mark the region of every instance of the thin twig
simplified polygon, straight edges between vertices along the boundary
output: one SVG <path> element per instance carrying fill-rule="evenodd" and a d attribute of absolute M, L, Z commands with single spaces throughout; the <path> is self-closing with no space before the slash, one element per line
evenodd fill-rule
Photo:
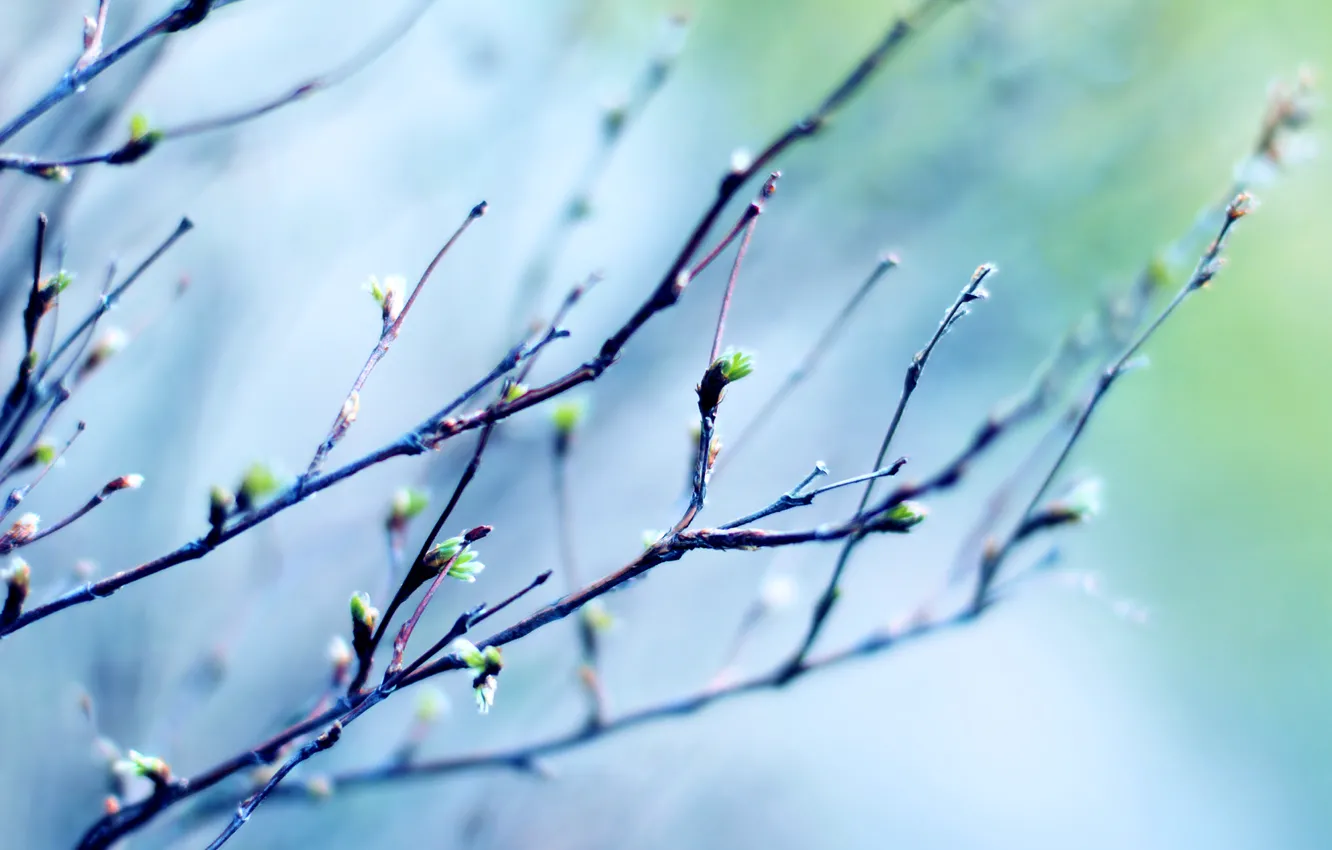
<path fill-rule="evenodd" d="M 436 0 L 420 0 L 415 6 L 386 28 L 384 32 L 346 61 L 329 71 L 310 78 L 277 95 L 245 109 L 200 119 L 173 127 L 154 130 L 147 134 L 127 140 L 124 144 L 107 151 L 67 157 L 44 157 L 16 154 L 0 154 L 0 171 L 13 170 L 50 180 L 62 170 L 96 164 L 127 165 L 136 162 L 166 141 L 189 137 L 241 125 L 336 86 L 371 65 L 411 31 Z M 238 0 L 214 0 L 211 7 L 216 8 Z M 0 144 L 9 138 L 0 131 Z M 73 74 L 83 70 L 76 64 Z M 100 51 L 100 29 L 98 35 Z"/>
<path fill-rule="evenodd" d="M 899 399 L 881 443 L 872 468 L 877 469 L 882 467 L 905 411 L 932 353 L 943 337 L 968 311 L 965 305 L 988 296 L 982 284 L 994 269 L 988 264 L 979 267 L 945 314 L 938 327 L 924 348 L 915 355 L 907 369 Z M 853 537 L 847 540 L 840 551 L 832 574 L 812 613 L 810 623 L 801 644 L 788 663 L 791 670 L 795 670 L 812 647 L 836 603 L 842 577 L 860 540 Z M 871 477 L 867 482 L 856 513 L 863 512 L 872 499 L 877 478 Z"/>
<path fill-rule="evenodd" d="M 1131 341 L 1120 355 L 1099 375 L 1094 388 L 1053 462 L 1021 514 L 1016 526 L 1003 542 L 986 551 L 983 556 L 972 600 L 972 610 L 980 610 L 986 603 L 989 590 L 1004 560 L 1026 534 L 1031 520 L 1042 506 L 1047 493 L 1059 475 L 1096 409 L 1118 378 L 1128 371 L 1141 349 L 1189 296 L 1206 286 L 1221 268 L 1220 254 L 1234 225 L 1250 211 L 1251 199 L 1246 193 L 1240 193 L 1229 203 L 1217 235 L 1200 257 L 1191 276 L 1161 312 Z"/>
<path fill-rule="evenodd" d="M 487 203 L 483 201 L 474 206 L 463 221 L 429 262 L 411 293 L 400 307 L 391 304 L 392 294 L 385 294 L 385 321 L 379 339 L 353 383 L 327 436 L 318 448 L 303 478 L 307 479 L 317 475 L 325 458 L 354 422 L 359 402 L 359 395 L 371 373 L 396 339 L 412 307 L 440 262 L 473 222 L 486 213 Z"/>

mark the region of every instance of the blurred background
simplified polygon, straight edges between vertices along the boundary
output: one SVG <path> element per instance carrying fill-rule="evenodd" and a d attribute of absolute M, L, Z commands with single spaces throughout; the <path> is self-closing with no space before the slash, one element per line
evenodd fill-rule
<path fill-rule="evenodd" d="M 1300 137 L 1231 243 L 1228 268 L 1149 344 L 1153 366 L 1118 383 L 1069 465 L 1104 478 L 1104 516 L 1060 539 L 1060 570 L 1022 586 L 974 626 L 550 758 L 550 781 L 497 771 L 273 801 L 231 842 L 235 848 L 496 847 L 1323 848 L 1331 832 L 1332 759 L 1327 506 L 1330 486 L 1326 240 L 1332 180 L 1319 123 Z M 362 288 L 370 274 L 415 277 L 470 207 L 484 197 L 491 209 L 446 259 L 362 396 L 360 419 L 330 460 L 343 463 L 401 434 L 489 368 L 524 314 L 549 313 L 567 287 L 597 268 L 606 274 L 533 375 L 549 379 L 591 355 L 656 284 L 738 150 L 754 150 L 818 102 L 908 4 L 844 0 L 580 0 L 479 4 L 437 0 L 383 57 L 334 88 L 240 127 L 166 143 L 131 168 L 82 168 L 66 186 L 0 174 L 0 251 L 7 363 L 16 361 L 33 215 L 47 209 L 75 282 L 67 303 L 87 307 L 111 258 L 137 263 L 187 214 L 198 226 L 130 294 L 113 318 L 141 335 L 70 403 L 55 432 L 90 423 L 63 463 L 24 504 L 47 519 L 64 515 L 113 476 L 138 471 L 148 482 L 28 552 L 36 598 L 62 589 L 80 557 L 105 574 L 145 561 L 205 531 L 209 485 L 231 484 L 256 460 L 291 475 L 303 469 L 379 333 L 379 311 Z M 1132 280 L 1222 198 L 1257 136 L 1271 82 L 1332 61 L 1332 8 L 1322 1 L 965 0 L 915 40 L 814 140 L 789 151 L 740 280 L 727 341 L 757 352 L 757 374 L 731 389 L 719 425 L 723 441 L 746 423 L 887 248 L 903 260 L 868 298 L 818 371 L 715 481 L 703 523 L 718 523 L 766 505 L 822 459 L 838 478 L 866 471 L 897 397 L 903 370 L 979 262 L 998 264 L 993 293 L 938 349 L 895 443 L 919 477 L 948 460 L 995 403 L 1019 391 L 1068 326 Z M 269 736 L 324 686 L 329 638 L 346 632 L 349 593 L 384 594 L 383 514 L 397 486 L 424 485 L 442 504 L 472 446 L 464 436 L 433 456 L 385 463 L 298 506 L 205 558 L 24 629 L 0 644 L 0 818 L 6 847 L 68 847 L 99 816 L 109 777 L 94 738 L 157 755 L 188 776 Z M 344 62 L 416 4 L 246 0 L 122 63 L 9 143 L 13 152 L 63 156 L 120 145 L 134 112 L 165 128 L 250 105 Z M 582 573 L 601 576 L 635 557 L 643 531 L 675 520 L 691 452 L 688 433 L 728 262 L 718 264 L 633 340 L 614 369 L 579 393 L 589 412 L 570 459 L 573 523 Z M 604 678 L 615 713 L 700 688 L 717 670 L 743 613 L 765 581 L 793 581 L 794 603 L 764 619 L 736 664 L 759 673 L 790 652 L 836 553 L 814 545 L 779 553 L 694 554 L 605 599 L 615 623 L 604 639 Z M 478 584 L 448 588 L 427 625 L 441 632 L 463 606 L 500 598 L 558 563 L 548 416 L 539 408 L 505 424 L 451 525 L 494 524 Z M 830 649 L 913 612 L 939 588 L 992 489 L 1039 440 L 1039 426 L 1002 445 L 911 534 L 862 546 L 823 644 Z M 557 734 L 582 720 L 572 620 L 512 645 L 493 713 L 477 717 L 465 675 L 435 680 L 447 709 L 420 746 L 423 757 L 469 753 Z M 70 66 L 90 2 L 0 0 L 0 115 L 18 114 Z M 291 781 L 383 762 L 407 736 L 421 696 L 408 690 L 371 713 Z M 169 816 L 130 840 L 131 847 L 204 847 L 248 788 L 243 777 Z M 107 42 L 116 43 L 168 8 L 157 0 L 111 0 Z M 793 529 L 848 516 L 858 495 L 848 489 L 770 522 Z M 627 101 L 637 108 L 608 157 L 601 150 L 606 110 Z M 539 303 L 515 303 L 526 268 L 544 257 L 550 278 Z M 634 94 L 647 66 L 677 48 L 667 80 L 645 103 Z M 590 174 L 588 216 L 571 229 L 555 224 Z M 1042 556 L 1045 540 L 1014 559 L 1014 569 Z M 85 692 L 96 705 L 95 729 L 78 705 Z M 560 591 L 548 584 L 514 616 Z M 182 274 L 189 292 L 166 310 Z"/>

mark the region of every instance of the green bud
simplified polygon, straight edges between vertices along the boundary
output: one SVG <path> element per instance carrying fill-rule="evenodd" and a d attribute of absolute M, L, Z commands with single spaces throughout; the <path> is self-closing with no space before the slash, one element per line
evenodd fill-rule
<path fill-rule="evenodd" d="M 608 631 L 615 625 L 615 619 L 600 600 L 593 600 L 580 608 L 580 615 L 588 628 L 595 633 L 603 633 Z"/>
<path fill-rule="evenodd" d="M 462 550 L 466 540 L 461 536 L 445 539 L 431 548 L 424 561 L 425 566 L 436 572 L 447 567 L 447 576 L 468 583 L 474 582 L 476 575 L 484 570 L 484 564 L 477 561 L 478 553 L 472 549 Z"/>
<path fill-rule="evenodd" d="M 729 383 L 737 381 L 751 374 L 754 370 L 754 359 L 753 354 L 736 349 L 728 349 L 713 365 L 719 367 L 723 378 Z"/>
<path fill-rule="evenodd" d="M 354 623 L 363 625 L 372 630 L 377 623 L 379 613 L 378 609 L 372 606 L 370 596 L 365 592 L 359 591 L 351 595 L 349 605 L 352 618 Z"/>
<path fill-rule="evenodd" d="M 132 776 L 152 778 L 155 782 L 167 782 L 170 778 L 171 772 L 169 767 L 165 761 L 159 758 L 144 755 L 132 749 L 127 754 L 126 758 L 117 762 L 112 768 L 117 772 Z"/>
<path fill-rule="evenodd" d="M 562 436 L 567 437 L 573 434 L 581 424 L 585 416 L 585 406 L 581 401 L 571 400 L 561 400 L 555 405 L 551 414 L 551 421 L 557 433 Z"/>
<path fill-rule="evenodd" d="M 529 388 L 525 385 L 520 383 L 514 383 L 509 386 L 505 393 L 504 398 L 504 402 L 511 402 L 517 400 L 527 393 Z"/>
<path fill-rule="evenodd" d="M 392 500 L 389 520 L 391 524 L 404 524 L 418 516 L 428 507 L 429 497 L 424 491 L 416 488 L 401 488 L 395 492 Z"/>
<path fill-rule="evenodd" d="M 136 142 L 142 140 L 150 133 L 150 126 L 147 117 L 141 113 L 136 113 L 131 117 L 130 124 L 130 140 Z"/>
<path fill-rule="evenodd" d="M 266 464 L 256 462 L 247 469 L 242 479 L 239 491 L 240 500 L 248 507 L 260 500 L 275 493 L 280 487 L 280 483 L 277 477 Z"/>
<path fill-rule="evenodd" d="M 420 691 L 415 710 L 415 720 L 424 724 L 434 723 L 448 708 L 448 700 L 438 688 L 426 687 Z"/>
<path fill-rule="evenodd" d="M 463 638 L 459 638 L 453 643 L 454 651 L 469 668 L 475 671 L 484 671 L 486 667 L 486 660 L 484 654 L 471 642 Z"/>
<path fill-rule="evenodd" d="M 897 532 L 904 532 L 925 520 L 929 510 L 922 504 L 908 500 L 895 505 L 885 513 L 877 525 L 881 530 Z"/>

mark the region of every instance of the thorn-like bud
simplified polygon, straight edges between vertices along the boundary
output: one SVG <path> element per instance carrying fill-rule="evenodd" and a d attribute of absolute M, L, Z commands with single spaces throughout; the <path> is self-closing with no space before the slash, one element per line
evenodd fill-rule
<path fill-rule="evenodd" d="M 30 566 L 21 558 L 16 557 L 11 560 L 11 566 L 0 574 L 6 588 L 6 593 L 3 607 L 0 611 L 0 627 L 7 627 L 19 619 L 30 590 Z"/>

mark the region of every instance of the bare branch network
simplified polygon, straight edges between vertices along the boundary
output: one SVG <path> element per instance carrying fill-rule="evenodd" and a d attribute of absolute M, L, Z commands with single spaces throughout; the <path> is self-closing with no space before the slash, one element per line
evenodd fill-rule
<path fill-rule="evenodd" d="M 896 436 L 934 353 L 968 313 L 987 298 L 994 267 L 980 264 L 906 367 L 897 403 L 865 471 L 828 484 L 822 462 L 786 493 L 745 515 L 710 527 L 697 524 L 718 473 L 813 375 L 876 286 L 899 262 L 893 255 L 879 259 L 800 360 L 726 448 L 715 435 L 728 393 L 756 368 L 753 354 L 726 345 L 727 316 L 742 288 L 744 260 L 781 180 L 773 165 L 786 150 L 817 135 L 882 66 L 958 0 L 925 0 L 896 22 L 812 112 L 793 123 L 750 159 L 734 162 L 677 253 L 640 305 L 587 361 L 545 384 L 528 385 L 528 377 L 545 348 L 570 336 L 562 324 L 594 287 L 595 275 L 571 290 L 550 321 L 526 322 L 569 230 L 587 214 L 588 200 L 618 141 L 665 81 L 680 51 L 679 21 L 626 103 L 607 113 L 602 146 L 522 277 L 516 339 L 491 370 L 400 437 L 358 458 L 324 469 L 359 416 L 361 391 L 403 330 L 424 287 L 445 264 L 450 250 L 487 212 L 483 201 L 467 211 L 409 292 L 399 278 L 372 282 L 383 328 L 302 474 L 286 485 L 261 465 L 248 469 L 234 488 L 215 487 L 201 508 L 202 534 L 151 560 L 96 580 L 80 572 L 78 583 L 41 602 L 33 599 L 31 569 L 16 555 L 5 573 L 0 639 L 207 554 L 314 495 L 392 458 L 425 455 L 468 431 L 478 432 L 469 462 L 410 561 L 406 557 L 414 523 L 429 507 L 424 495 L 408 489 L 394 495 L 384 521 L 394 585 L 382 612 L 363 591 L 350 596 L 350 634 L 333 642 L 328 688 L 300 721 L 192 776 L 179 776 L 161 759 L 106 744 L 115 791 L 78 846 L 102 849 L 170 814 L 204 816 L 236 804 L 222 782 L 243 775 L 249 792 L 210 847 L 222 847 L 268 799 L 304 799 L 364 786 L 492 767 L 543 774 L 545 758 L 648 722 L 687 715 L 741 694 L 780 689 L 810 674 L 976 621 L 1047 562 L 1005 570 L 1023 543 L 1042 533 L 1087 520 L 1095 509 L 1088 487 L 1064 487 L 1064 465 L 1111 388 L 1137 364 L 1143 348 L 1177 310 L 1219 273 L 1227 238 L 1250 209 L 1247 169 L 1203 222 L 1212 230 L 1193 270 L 1165 306 L 1151 310 L 1173 275 L 1156 257 L 1126 292 L 1064 338 L 1021 395 L 997 407 L 948 463 L 913 480 L 898 480 L 908 460 L 895 458 Z M 605 576 L 584 580 L 569 488 L 583 412 L 566 394 L 601 377 L 643 327 L 686 295 L 696 277 L 729 253 L 731 265 L 711 341 L 696 388 L 698 421 L 687 505 L 635 558 Z M 612 713 L 599 661 L 608 616 L 600 597 L 696 550 L 753 551 L 823 542 L 839 544 L 837 556 L 801 638 L 778 667 L 754 676 L 738 675 L 729 663 L 775 603 L 765 593 L 744 613 L 722 672 L 702 690 L 625 713 Z M 44 526 L 33 513 L 9 519 L 85 428 L 82 422 L 61 432 L 57 414 L 82 384 L 100 374 L 130 336 L 104 324 L 105 316 L 193 227 L 186 218 L 123 277 L 111 266 L 95 305 L 73 328 L 57 338 L 54 321 L 72 274 L 48 267 L 47 218 L 40 216 L 33 235 L 31 284 L 22 317 L 23 352 L 0 410 L 0 468 L 5 481 L 19 481 L 0 509 L 0 554 L 9 554 L 65 529 L 118 493 L 144 485 L 136 473 L 120 473 L 68 515 Z M 578 617 L 579 684 L 587 696 L 586 718 L 563 735 L 433 761 L 416 757 L 419 730 L 383 763 L 339 774 L 292 779 L 300 767 L 333 747 L 361 716 L 404 689 L 453 671 L 466 671 L 480 711 L 491 711 L 514 643 L 569 616 Z M 971 466 L 1002 439 L 1061 404 L 1090 369 L 1091 388 L 1052 423 L 1041 447 L 1055 449 L 1053 463 L 1038 451 L 992 496 L 977 529 L 963 542 L 954 578 L 970 583 L 964 601 L 942 613 L 930 607 L 902 625 L 873 628 L 846 646 L 821 650 L 820 635 L 834 613 L 858 547 L 872 535 L 908 533 L 928 516 L 924 500 L 963 482 Z M 444 635 L 417 635 L 423 616 L 451 581 L 478 582 L 484 569 L 476 548 L 493 530 L 485 525 L 443 538 L 457 505 L 479 471 L 495 430 L 516 413 L 550 403 L 552 496 L 558 518 L 561 595 L 480 638 L 473 633 L 490 619 L 520 608 L 552 575 L 537 575 L 498 604 L 462 611 Z M 132 164 L 164 141 L 249 121 L 347 78 L 392 46 L 432 4 L 424 0 L 346 65 L 242 113 L 157 131 L 136 117 L 128 141 L 110 152 L 64 158 L 0 154 L 0 168 L 55 180 L 89 164 Z M 112 50 L 103 39 L 113 0 L 101 0 L 71 69 L 43 97 L 0 129 L 0 146 L 146 42 L 192 29 L 235 0 L 187 0 Z M 1249 165 L 1279 165 L 1283 138 L 1308 120 L 1309 83 L 1306 79 L 1272 94 Z M 790 531 L 755 526 L 761 520 L 810 505 L 824 492 L 859 486 L 856 510 L 837 522 Z M 727 227 L 719 228 L 737 195 L 761 179 L 753 198 Z M 1005 527 L 1006 510 L 1029 476 L 1038 482 Z M 183 805 L 213 788 L 216 795 Z"/>

